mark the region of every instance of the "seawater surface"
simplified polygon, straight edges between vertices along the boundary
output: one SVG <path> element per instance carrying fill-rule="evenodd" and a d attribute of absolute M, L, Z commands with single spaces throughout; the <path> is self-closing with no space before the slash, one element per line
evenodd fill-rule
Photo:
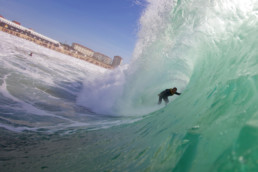
<path fill-rule="evenodd" d="M 196 1 L 148 0 L 148 4 L 140 20 L 141 27 L 132 62 L 110 71 L 41 47 L 1 32 L 0 55 L 0 122 L 1 132 L 0 171 L 173 171 L 177 172 L 224 171 L 258 171 L 258 165 L 258 69 L 257 33 L 258 23 L 258 2 L 254 0 L 209 1 L 201 0 Z M 157 94 L 164 89 L 176 86 L 181 95 L 170 97 L 170 103 L 166 106 L 157 104 L 158 98 Z M 29 52 L 33 52 L 33 57 L 28 56 Z"/>

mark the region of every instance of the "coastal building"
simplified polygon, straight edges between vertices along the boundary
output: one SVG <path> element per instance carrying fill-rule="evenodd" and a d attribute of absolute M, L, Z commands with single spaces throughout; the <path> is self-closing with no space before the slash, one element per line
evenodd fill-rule
<path fill-rule="evenodd" d="M 67 44 L 61 43 L 60 42 L 60 47 L 59 52 L 72 56 L 73 56 L 77 53 L 76 52 L 73 47 Z"/>
<path fill-rule="evenodd" d="M 74 51 L 73 47 L 70 46 L 70 45 L 62 43 L 59 44 L 61 44 L 61 48 L 68 51 Z"/>
<path fill-rule="evenodd" d="M 20 25 L 21 25 L 21 23 L 14 20 L 12 22 L 17 24 Z"/>
<path fill-rule="evenodd" d="M 112 67 L 116 67 L 120 65 L 122 62 L 122 57 L 118 56 L 114 56 L 112 64 Z"/>
<path fill-rule="evenodd" d="M 84 46 L 77 43 L 73 43 L 72 46 L 75 50 L 83 54 L 84 55 L 86 55 L 88 57 L 93 57 L 94 53 L 94 51 Z"/>
<path fill-rule="evenodd" d="M 109 57 L 103 54 L 98 52 L 94 52 L 93 57 L 97 60 L 109 65 L 111 65 L 112 61 L 113 60 Z"/>

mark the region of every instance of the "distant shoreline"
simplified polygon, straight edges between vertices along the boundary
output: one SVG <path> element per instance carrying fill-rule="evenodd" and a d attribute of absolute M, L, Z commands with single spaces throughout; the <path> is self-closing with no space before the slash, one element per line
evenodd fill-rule
<path fill-rule="evenodd" d="M 97 53 L 104 56 L 103 59 L 108 58 L 109 61 L 112 62 L 111 64 L 108 64 L 102 61 L 96 59 L 80 52 L 74 49 L 68 45 L 59 43 L 59 42 L 38 33 L 30 29 L 28 29 L 20 25 L 20 23 L 15 21 L 12 22 L 5 19 L 1 16 L 0 17 L 0 31 L 16 36 L 20 38 L 28 40 L 42 46 L 72 57 L 80 59 L 88 62 L 101 67 L 108 69 L 113 69 L 121 64 L 122 58 L 118 56 L 116 56 L 114 57 L 113 61 L 108 57 L 100 53 Z M 117 57 L 119 61 L 120 59 L 120 62 L 117 62 Z"/>

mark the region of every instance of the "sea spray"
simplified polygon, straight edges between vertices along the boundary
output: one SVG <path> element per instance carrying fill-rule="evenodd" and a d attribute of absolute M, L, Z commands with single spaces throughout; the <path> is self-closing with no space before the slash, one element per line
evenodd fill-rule
<path fill-rule="evenodd" d="M 139 39 L 136 45 L 132 62 L 121 72 L 121 68 L 113 70 L 110 75 L 109 71 L 102 77 L 96 79 L 96 81 L 90 81 L 90 84 L 86 78 L 84 86 L 85 86 L 78 100 L 81 105 L 89 108 L 93 111 L 99 113 L 107 113 L 119 116 L 127 116 L 144 115 L 154 111 L 162 107 L 163 106 L 157 106 L 158 93 L 163 89 L 177 86 L 181 92 L 188 83 L 192 68 L 192 58 L 188 59 L 187 55 L 180 53 L 181 43 L 175 44 L 174 39 L 170 32 L 171 26 L 169 20 L 171 20 L 170 13 L 176 3 L 175 1 L 167 0 L 161 1 L 149 1 L 149 6 L 147 7 L 140 20 L 140 24 Z M 104 93 L 100 89 L 105 90 Z M 86 103 L 90 101 L 92 103 Z"/>
<path fill-rule="evenodd" d="M 127 65 L 123 65 L 111 71 L 108 71 L 104 74 L 97 77 L 88 77 L 88 78 L 84 80 L 84 86 L 82 90 L 77 99 L 77 104 L 90 108 L 93 111 L 99 114 L 110 115 L 114 115 L 114 105 L 117 101 L 117 99 L 122 98 L 123 86 L 125 82 L 125 70 L 127 69 Z"/>

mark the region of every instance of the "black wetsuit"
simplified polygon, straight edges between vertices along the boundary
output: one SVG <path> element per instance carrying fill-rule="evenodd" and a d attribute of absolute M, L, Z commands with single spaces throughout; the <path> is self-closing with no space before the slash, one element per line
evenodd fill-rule
<path fill-rule="evenodd" d="M 175 94 L 178 95 L 182 94 L 175 91 L 172 89 L 167 89 L 163 91 L 159 94 L 159 100 L 158 104 L 161 104 L 162 100 L 163 99 L 167 105 L 168 101 L 169 103 L 168 96 L 171 96 Z"/>

